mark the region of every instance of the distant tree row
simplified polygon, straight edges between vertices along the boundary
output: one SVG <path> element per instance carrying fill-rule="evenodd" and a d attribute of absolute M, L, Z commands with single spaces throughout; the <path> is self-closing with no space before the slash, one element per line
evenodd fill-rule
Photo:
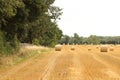
<path fill-rule="evenodd" d="M 57 41 L 61 38 L 62 34 L 62 31 L 58 28 L 57 21 L 59 19 L 60 19 L 59 17 L 62 13 L 60 8 L 56 6 L 53 6 L 53 4 L 55 0 L 0 0 L 0 53 L 3 53 L 8 50 L 8 51 L 15 47 L 15 45 L 17 46 L 19 42 L 26 43 L 30 43 L 47 46 L 53 46 L 59 42 Z M 8 49 L 9 47 L 13 47 L 12 48 Z"/>
<path fill-rule="evenodd" d="M 88 37 L 81 37 L 76 33 L 75 32 L 73 37 L 71 37 L 67 35 L 63 35 L 60 41 L 58 42 L 61 44 L 95 44 L 93 45 L 100 44 L 120 44 L 120 36 L 101 36 L 91 35 Z"/>

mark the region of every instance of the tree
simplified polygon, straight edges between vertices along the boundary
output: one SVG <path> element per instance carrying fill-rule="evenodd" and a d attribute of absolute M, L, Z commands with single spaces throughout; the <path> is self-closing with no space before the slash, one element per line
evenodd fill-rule
<path fill-rule="evenodd" d="M 69 44 L 74 44 L 75 39 L 73 38 L 75 37 L 70 37 L 69 42 Z"/>
<path fill-rule="evenodd" d="M 79 44 L 80 43 L 79 39 L 79 35 L 76 33 L 74 33 L 74 44 Z"/>
<path fill-rule="evenodd" d="M 87 40 L 88 44 L 99 44 L 100 42 L 99 38 L 95 35 L 90 35 L 92 36 L 89 36 Z"/>
<path fill-rule="evenodd" d="M 71 38 L 67 35 L 63 35 L 60 41 L 61 44 L 68 44 L 70 39 Z"/>
<path fill-rule="evenodd" d="M 36 38 L 40 43 L 42 45 L 49 46 L 53 46 L 59 42 L 57 41 L 61 38 L 62 34 L 62 31 L 58 28 L 57 21 L 62 13 L 62 9 L 59 8 L 59 7 L 51 5 L 53 4 L 55 0 L 1 0 L 0 3 L 0 29 L 3 34 L 5 38 L 4 38 L 6 43 L 4 47 L 6 46 L 10 47 L 15 48 L 16 45 L 17 47 L 16 41 L 21 42 L 32 43 Z M 4 37 L 1 37 L 1 41 L 3 38 Z"/>

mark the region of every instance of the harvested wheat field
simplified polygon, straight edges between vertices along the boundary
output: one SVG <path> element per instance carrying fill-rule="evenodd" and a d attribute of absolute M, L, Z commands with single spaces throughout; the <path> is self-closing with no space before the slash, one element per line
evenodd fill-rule
<path fill-rule="evenodd" d="M 118 45 L 112 46 L 112 48 L 114 48 L 115 49 L 111 51 L 110 48 L 111 50 L 111 45 L 107 45 L 108 52 L 102 52 L 100 51 L 101 45 L 74 45 L 74 50 L 71 50 L 71 45 L 63 45 L 60 51 L 55 51 L 57 50 L 53 49 L 49 52 L 47 52 L 43 54 L 37 55 L 27 60 L 22 63 L 15 65 L 7 69 L 0 68 L 0 80 L 120 80 L 120 46 Z M 90 50 L 90 51 L 88 50 L 89 48 Z"/>

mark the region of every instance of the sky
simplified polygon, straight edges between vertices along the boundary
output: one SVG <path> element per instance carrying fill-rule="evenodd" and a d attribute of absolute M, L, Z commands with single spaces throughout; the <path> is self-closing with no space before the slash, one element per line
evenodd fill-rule
<path fill-rule="evenodd" d="M 74 33 L 77 33 L 78 35 L 87 37 L 91 35 L 106 36 L 120 36 L 120 0 L 56 0 L 54 4 L 54 5 L 59 7 L 63 9 L 63 13 L 61 17 L 61 20 L 58 21 L 58 26 L 63 32 L 63 34 L 66 34 L 70 36 L 73 36 Z"/>

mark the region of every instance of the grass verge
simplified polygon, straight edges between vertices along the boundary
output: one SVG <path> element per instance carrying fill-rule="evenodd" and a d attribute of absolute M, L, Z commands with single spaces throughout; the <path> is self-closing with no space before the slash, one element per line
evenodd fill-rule
<path fill-rule="evenodd" d="M 40 54 L 48 53 L 46 54 L 50 53 L 51 49 L 39 49 L 29 50 L 31 49 L 27 50 L 29 49 L 23 49 L 25 50 L 21 50 L 19 53 L 12 55 L 8 56 L 0 57 L 0 69 L 7 68 L 8 68 L 15 65 L 19 64 L 33 57 L 36 57 L 42 55 Z"/>

